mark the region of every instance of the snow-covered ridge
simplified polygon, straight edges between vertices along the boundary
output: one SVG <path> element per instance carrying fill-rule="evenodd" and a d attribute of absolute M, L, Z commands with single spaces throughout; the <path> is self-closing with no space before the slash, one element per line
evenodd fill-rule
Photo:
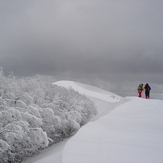
<path fill-rule="evenodd" d="M 145 99 L 136 97 L 132 98 L 131 96 L 130 101 L 119 105 L 112 111 L 104 116 L 93 122 L 91 122 L 81 128 L 77 134 L 69 140 L 64 149 L 62 155 L 62 163 L 95 163 L 114 163 L 112 162 L 121 163 L 163 163 L 163 154 L 162 156 L 163 148 L 163 129 L 163 108 L 162 110 L 163 100 Z"/>
<path fill-rule="evenodd" d="M 115 94 L 104 90 L 96 87 L 80 83 L 72 81 L 62 80 L 63 81 L 59 81 L 52 83 L 58 86 L 60 86 L 64 87 L 68 89 L 71 88 L 80 93 L 89 97 L 97 98 L 104 101 L 109 102 L 118 102 L 121 98 L 121 97 Z"/>

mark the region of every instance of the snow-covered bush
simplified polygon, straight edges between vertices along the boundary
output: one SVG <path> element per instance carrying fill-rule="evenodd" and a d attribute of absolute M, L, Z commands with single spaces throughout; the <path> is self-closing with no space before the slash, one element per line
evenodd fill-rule
<path fill-rule="evenodd" d="M 30 139 L 32 144 L 31 144 L 33 148 L 37 148 L 37 149 L 41 148 L 39 149 L 47 147 L 49 142 L 48 139 L 46 132 L 45 132 L 40 128 L 31 128 L 28 133 Z"/>
<path fill-rule="evenodd" d="M 46 130 L 46 132 L 49 138 L 50 137 L 51 139 L 55 139 L 56 136 L 57 138 L 58 134 L 56 130 L 57 129 L 61 128 L 61 120 L 58 116 L 54 114 L 53 110 L 50 108 L 43 108 L 41 112 L 41 114 L 43 122 L 43 127 L 42 127 L 45 132 Z"/>
<path fill-rule="evenodd" d="M 30 106 L 26 106 L 25 110 L 29 113 L 39 118 L 41 118 L 41 115 L 39 111 L 40 109 L 38 106 L 34 105 L 28 105 Z"/>
<path fill-rule="evenodd" d="M 4 123 L 3 124 L 3 126 L 7 125 L 8 124 L 14 122 L 12 121 L 17 121 L 21 120 L 21 115 L 19 111 L 14 108 L 11 108 L 4 110 L 0 112 L 0 122 Z"/>
<path fill-rule="evenodd" d="M 6 142 L 4 140 L 0 139 L 0 161 L 3 163 L 13 162 L 14 160 L 14 155 L 11 151 L 10 145 Z"/>
<path fill-rule="evenodd" d="M 29 105 L 33 103 L 33 98 L 29 95 L 30 94 L 26 92 L 24 93 L 20 96 L 20 100 L 22 101 L 27 105 Z"/>
<path fill-rule="evenodd" d="M 62 125 L 63 133 L 64 133 L 66 137 L 68 137 L 74 134 L 78 131 L 80 127 L 79 122 L 78 124 L 75 120 L 69 119 L 67 120 L 63 120 L 62 124 L 64 125 Z"/>
<path fill-rule="evenodd" d="M 67 115 L 67 119 L 72 119 L 79 124 L 81 124 L 82 116 L 78 111 L 70 109 L 72 110 L 69 112 L 68 111 L 66 117 Z"/>
<path fill-rule="evenodd" d="M 23 113 L 22 112 L 22 116 L 23 120 L 27 121 L 30 125 L 32 128 L 39 127 L 43 126 L 42 125 L 42 119 L 35 116 L 27 112 Z"/>
<path fill-rule="evenodd" d="M 39 80 L 35 78 L 16 78 L 13 74 L 7 77 L 5 77 L 3 73 L 3 69 L 0 69 L 0 136 L 0 162 L 4 163 L 11 162 L 21 162 L 23 158 L 34 154 L 40 150 L 45 148 L 52 143 L 55 143 L 64 138 L 72 135 L 76 133 L 82 125 L 86 124 L 90 119 L 96 115 L 97 111 L 94 103 L 84 96 L 76 92 L 72 89 L 68 89 L 61 87 Z"/>

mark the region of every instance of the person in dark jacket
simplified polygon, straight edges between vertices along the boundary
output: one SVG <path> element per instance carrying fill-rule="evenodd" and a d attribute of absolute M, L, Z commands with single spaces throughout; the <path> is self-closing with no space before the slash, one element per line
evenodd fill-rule
<path fill-rule="evenodd" d="M 145 95 L 146 99 L 149 99 L 150 97 L 150 92 L 151 88 L 147 82 L 144 88 L 145 88 Z"/>

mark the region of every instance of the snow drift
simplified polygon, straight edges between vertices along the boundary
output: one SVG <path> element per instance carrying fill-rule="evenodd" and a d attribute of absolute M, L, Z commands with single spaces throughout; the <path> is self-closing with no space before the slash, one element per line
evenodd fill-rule
<path fill-rule="evenodd" d="M 80 163 L 106 163 L 110 162 L 123 163 L 163 163 L 163 154 L 162 156 L 163 148 L 163 129 L 163 111 L 162 107 L 163 105 L 163 101 L 156 100 L 136 99 L 138 98 L 129 101 L 117 107 L 107 115 L 94 122 L 91 122 L 82 128 L 67 144 L 64 149 L 63 154 L 63 159 L 62 163 L 73 163 L 77 162 Z"/>

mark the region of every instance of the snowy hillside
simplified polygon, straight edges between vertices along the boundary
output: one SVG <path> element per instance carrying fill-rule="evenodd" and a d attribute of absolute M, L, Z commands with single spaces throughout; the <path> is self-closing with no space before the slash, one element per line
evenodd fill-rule
<path fill-rule="evenodd" d="M 34 158 L 27 160 L 26 163 L 53 163 L 51 162 L 60 163 L 128 163 L 163 163 L 163 129 L 163 101 L 161 100 L 150 99 L 146 99 L 135 97 L 130 97 L 122 98 L 114 94 L 114 98 L 110 98 L 112 93 L 104 91 L 104 92 L 100 89 L 96 89 L 96 87 L 90 87 L 87 85 L 71 82 L 63 82 L 63 81 L 56 84 L 65 87 L 70 87 L 75 88 L 78 92 L 83 91 L 84 95 L 94 96 L 91 98 L 97 106 L 99 113 L 96 118 L 81 128 L 76 135 L 61 144 L 57 144 L 56 148 L 54 147 L 48 150 L 44 153 Z M 104 94 L 106 98 L 103 101 Z M 115 101 L 112 99 L 116 99 Z"/>
<path fill-rule="evenodd" d="M 80 83 L 76 82 L 63 80 L 64 81 L 59 81 L 52 84 L 54 84 L 67 88 L 72 88 L 76 91 L 77 91 L 81 94 L 83 94 L 89 97 L 93 97 L 107 102 L 118 102 L 121 98 L 121 97 L 115 94 L 104 90 L 96 87 Z"/>
<path fill-rule="evenodd" d="M 105 116 L 94 122 L 91 122 L 82 128 L 80 130 L 66 145 L 63 151 L 63 158 L 62 163 L 76 163 L 74 162 L 83 163 L 114 163 L 112 162 L 121 163 L 163 163 L 163 129 L 163 111 L 162 107 L 163 105 L 163 101 L 156 100 L 152 100 L 140 99 L 135 98 L 121 105 L 116 108 L 111 112 Z"/>

